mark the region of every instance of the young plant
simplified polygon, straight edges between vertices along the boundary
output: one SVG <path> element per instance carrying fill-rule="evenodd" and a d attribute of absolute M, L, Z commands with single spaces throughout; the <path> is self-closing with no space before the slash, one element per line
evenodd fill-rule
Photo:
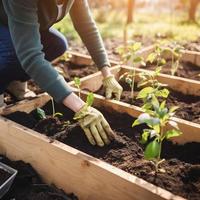
<path fill-rule="evenodd" d="M 164 100 L 161 104 L 153 105 L 154 109 L 153 110 L 149 110 L 145 113 L 141 114 L 134 122 L 132 126 L 134 127 L 135 126 L 141 124 L 145 124 L 149 127 L 148 129 L 144 129 L 143 132 L 141 142 L 143 144 L 147 144 L 145 143 L 149 142 L 145 149 L 144 155 L 145 159 L 153 161 L 155 165 L 155 171 L 157 172 L 159 168 L 159 163 L 160 165 L 163 161 L 162 159 L 161 161 L 162 144 L 165 139 L 167 140 L 173 137 L 176 137 L 181 135 L 182 134 L 178 127 L 177 123 L 170 118 L 174 115 L 174 111 L 177 109 L 174 107 L 169 110 L 167 108 L 165 105 L 165 101 Z M 165 130 L 167 124 L 170 124 L 173 128 L 169 130 Z"/>
<path fill-rule="evenodd" d="M 163 53 L 166 49 L 161 47 L 158 43 L 155 47 L 155 48 L 154 52 L 150 53 L 147 58 L 146 61 L 146 62 L 150 62 L 152 65 L 152 63 L 156 63 L 156 68 L 160 67 L 161 69 L 166 63 L 166 61 L 163 57 Z"/>
<path fill-rule="evenodd" d="M 140 50 L 142 46 L 141 43 L 137 42 L 134 43 L 129 45 L 125 47 L 122 47 L 118 48 L 118 51 L 122 58 L 122 61 L 126 63 L 130 63 L 132 70 L 130 72 L 126 73 L 123 74 L 120 78 L 120 79 L 124 79 L 126 83 L 128 83 L 131 89 L 131 97 L 132 101 L 134 100 L 134 96 L 135 78 L 136 74 L 135 69 L 136 64 L 140 64 L 145 65 L 144 59 L 140 56 L 138 55 Z"/>
<path fill-rule="evenodd" d="M 171 60 L 172 62 L 171 71 L 171 75 L 173 75 L 174 76 L 178 69 L 180 64 L 180 59 L 182 58 L 183 52 L 181 52 L 185 49 L 181 46 L 176 44 L 175 45 L 172 49 L 171 47 L 170 51 L 172 56 Z"/>
<path fill-rule="evenodd" d="M 81 93 L 81 83 L 80 78 L 76 77 L 74 79 L 74 84 L 75 86 L 78 90 L 78 95 L 80 99 Z"/>
<path fill-rule="evenodd" d="M 142 124 L 146 124 L 148 128 L 143 130 L 142 136 L 141 143 L 144 144 L 148 143 L 145 149 L 144 155 L 145 159 L 153 161 L 153 162 L 155 166 L 155 172 L 158 172 L 159 166 L 163 161 L 162 159 L 161 161 L 162 144 L 164 140 L 167 140 L 173 137 L 176 137 L 181 135 L 182 134 L 180 130 L 179 129 L 178 124 L 171 118 L 174 116 L 175 112 L 178 107 L 171 107 L 169 110 L 166 105 L 166 100 L 164 100 L 160 103 L 157 97 L 157 95 L 155 95 L 154 89 L 149 87 L 139 93 L 138 98 L 139 98 L 143 99 L 144 105 L 143 104 L 143 109 L 144 113 L 139 116 L 138 119 L 136 119 L 132 125 L 132 127 Z M 168 130 L 167 130 L 165 126 L 169 125 L 173 128 Z M 167 98 L 169 93 L 168 91 L 164 96 Z"/>
<path fill-rule="evenodd" d="M 158 74 L 159 75 L 162 68 L 163 67 L 157 67 L 155 71 L 151 72 L 152 71 L 147 72 L 143 72 L 139 74 L 140 80 L 138 83 L 138 88 L 141 87 L 142 87 L 141 91 L 138 94 L 137 99 L 141 99 L 142 100 L 144 104 L 142 108 L 146 109 L 147 108 L 151 108 L 153 103 L 153 100 L 156 98 L 163 98 L 163 99 L 167 98 L 169 94 L 169 90 L 167 88 L 163 88 L 163 87 L 168 85 L 160 83 L 157 79 Z"/>

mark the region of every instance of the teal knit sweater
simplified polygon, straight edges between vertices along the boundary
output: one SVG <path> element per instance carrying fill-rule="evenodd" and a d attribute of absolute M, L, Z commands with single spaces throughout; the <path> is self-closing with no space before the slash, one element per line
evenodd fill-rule
<path fill-rule="evenodd" d="M 40 38 L 40 32 L 39 30 L 44 28 L 45 24 L 44 22 L 54 22 L 49 24 L 51 25 L 56 22 L 57 12 L 56 0 L 48 0 L 45 8 L 43 4 L 39 4 L 44 0 L 2 0 L 4 9 L 8 19 L 8 24 L 17 56 L 23 68 L 26 72 L 41 88 L 47 92 L 58 102 L 62 102 L 64 98 L 68 96 L 72 91 L 65 81 L 63 77 L 58 74 L 56 70 L 52 67 L 51 63 L 46 60 L 42 51 L 42 46 Z M 106 52 L 101 38 L 88 6 L 87 0 L 65 0 L 66 6 L 64 6 L 63 17 L 69 12 L 74 26 L 88 50 L 99 69 L 104 66 L 109 64 Z M 51 16 L 45 14 L 45 10 L 51 9 L 50 10 Z M 44 9 L 44 13 L 37 14 L 42 11 Z M 47 4 L 53 4 L 50 6 Z"/>

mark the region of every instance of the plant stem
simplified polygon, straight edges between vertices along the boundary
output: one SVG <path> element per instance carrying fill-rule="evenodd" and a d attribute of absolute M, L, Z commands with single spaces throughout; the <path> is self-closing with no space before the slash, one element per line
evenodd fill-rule
<path fill-rule="evenodd" d="M 135 69 L 133 69 L 132 74 L 132 78 L 131 91 L 131 97 L 133 103 L 134 100 L 134 92 L 135 78 Z"/>
<path fill-rule="evenodd" d="M 78 93 L 80 99 L 81 97 L 80 98 L 81 95 L 81 88 L 79 86 L 78 89 L 79 90 Z"/>
<path fill-rule="evenodd" d="M 52 108 L 52 114 L 53 118 L 55 114 L 55 109 L 54 102 L 53 98 L 51 98 Z"/>
<path fill-rule="evenodd" d="M 172 55 L 172 62 L 171 71 L 171 75 L 173 75 L 173 77 L 175 73 L 174 66 L 174 55 Z"/>

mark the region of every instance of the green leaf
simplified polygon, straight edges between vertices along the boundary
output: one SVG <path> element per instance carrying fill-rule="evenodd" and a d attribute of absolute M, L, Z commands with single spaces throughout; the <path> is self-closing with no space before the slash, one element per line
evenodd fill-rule
<path fill-rule="evenodd" d="M 147 98 L 149 94 L 151 94 L 154 90 L 154 88 L 152 87 L 147 87 L 143 89 L 139 92 L 139 93 L 137 97 L 137 99 L 143 99 Z"/>
<path fill-rule="evenodd" d="M 54 114 L 53 117 L 63 117 L 63 114 L 58 112 Z"/>
<path fill-rule="evenodd" d="M 156 96 L 159 97 L 167 98 L 169 94 L 170 93 L 168 89 L 164 88 L 164 89 L 156 91 Z"/>
<path fill-rule="evenodd" d="M 131 50 L 133 50 L 135 52 L 141 49 L 142 45 L 140 42 L 136 42 L 131 46 Z"/>
<path fill-rule="evenodd" d="M 133 122 L 132 127 L 138 126 L 136 125 L 140 125 L 140 123 L 138 119 L 137 119 Z"/>
<path fill-rule="evenodd" d="M 158 63 L 158 66 L 162 66 L 166 64 L 166 60 L 165 59 L 161 59 Z"/>
<path fill-rule="evenodd" d="M 44 110 L 40 108 L 37 108 L 36 111 L 37 117 L 40 119 L 46 119 L 46 115 Z"/>
<path fill-rule="evenodd" d="M 174 112 L 178 109 L 180 108 L 178 106 L 174 106 L 170 108 L 169 113 L 173 113 Z"/>
<path fill-rule="evenodd" d="M 155 70 L 155 76 L 158 76 L 160 73 L 162 69 L 161 65 L 159 68 L 158 66 Z"/>
<path fill-rule="evenodd" d="M 177 137 L 181 135 L 183 133 L 179 130 L 173 130 L 175 129 L 171 130 L 170 130 L 165 133 L 165 138 L 168 139 L 172 138 L 173 137 Z"/>
<path fill-rule="evenodd" d="M 156 59 L 157 55 L 156 53 L 150 53 L 147 58 L 146 61 L 147 62 L 153 63 Z"/>
<path fill-rule="evenodd" d="M 150 160 L 158 158 L 160 150 L 161 150 L 160 147 L 160 143 L 158 143 L 156 139 L 155 140 L 149 143 L 145 149 L 144 155 L 145 159 Z"/>
<path fill-rule="evenodd" d="M 139 57 L 135 57 L 133 60 L 134 63 L 138 63 L 143 61 L 142 57 L 138 56 Z"/>
<path fill-rule="evenodd" d="M 152 130 L 145 129 L 142 135 L 140 142 L 141 144 L 145 144 L 148 140 L 149 135 L 150 137 L 150 131 Z"/>
<path fill-rule="evenodd" d="M 94 101 L 94 94 L 92 93 L 88 93 L 86 102 L 88 106 L 92 106 L 92 105 Z"/>
<path fill-rule="evenodd" d="M 78 88 L 80 87 L 81 83 L 80 78 L 76 77 L 74 79 L 75 86 Z"/>

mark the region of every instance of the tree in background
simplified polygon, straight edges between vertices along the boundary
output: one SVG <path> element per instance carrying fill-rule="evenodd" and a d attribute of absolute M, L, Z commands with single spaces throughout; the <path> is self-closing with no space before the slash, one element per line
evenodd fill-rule
<path fill-rule="evenodd" d="M 200 0 L 190 0 L 189 5 L 190 3 L 189 8 L 189 21 L 191 21 L 195 22 L 196 20 L 196 14 L 199 2 L 200 2 Z"/>
<path fill-rule="evenodd" d="M 127 24 L 129 24 L 133 22 L 134 20 L 134 16 L 135 4 L 135 0 L 128 0 L 128 4 L 127 2 L 128 6 L 127 20 Z"/>

